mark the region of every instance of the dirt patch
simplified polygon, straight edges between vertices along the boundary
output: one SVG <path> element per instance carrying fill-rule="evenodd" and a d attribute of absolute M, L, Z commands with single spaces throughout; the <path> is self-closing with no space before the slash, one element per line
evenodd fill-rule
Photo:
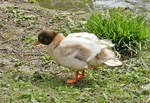
<path fill-rule="evenodd" d="M 44 71 L 46 72 L 50 70 L 50 68 L 59 68 L 55 63 L 51 64 L 52 63 L 48 63 L 44 65 L 43 61 L 44 61 L 43 57 L 46 52 L 44 46 L 40 46 L 36 47 L 36 48 L 32 46 L 37 37 L 37 33 L 41 31 L 42 30 L 61 30 L 56 32 L 61 32 L 63 28 L 63 26 L 61 29 L 61 25 L 64 25 L 64 23 L 68 22 L 68 18 L 75 21 L 80 20 L 85 20 L 88 16 L 90 14 L 83 13 L 75 15 L 75 13 L 67 12 L 68 11 L 52 10 L 42 8 L 37 4 L 33 4 L 29 3 L 24 0 L 3 0 L 1 1 L 0 2 L 0 67 L 1 69 L 18 68 L 19 70 L 31 72 L 31 71 L 35 71 L 39 70 Z"/>

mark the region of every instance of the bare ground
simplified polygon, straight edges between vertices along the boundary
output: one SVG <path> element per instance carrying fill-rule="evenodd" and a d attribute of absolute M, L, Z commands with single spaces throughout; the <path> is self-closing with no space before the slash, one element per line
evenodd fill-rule
<path fill-rule="evenodd" d="M 59 25 L 63 25 L 65 21 L 66 21 L 68 17 L 72 19 L 73 20 L 82 20 L 88 17 L 88 15 L 84 13 L 85 14 L 81 14 L 75 15 L 75 13 L 71 13 L 66 11 L 55 10 L 51 10 L 39 7 L 39 5 L 37 4 L 33 4 L 26 2 L 22 0 L 13 0 L 3 1 L 4 0 L 0 1 L 0 59 L 0 68 L 3 68 L 8 69 L 14 67 L 14 66 L 22 70 L 31 72 L 32 70 L 30 69 L 31 65 L 36 68 L 41 70 L 44 71 L 51 70 L 49 69 L 42 69 L 45 68 L 51 68 L 44 65 L 43 66 L 43 61 L 42 56 L 46 53 L 45 50 L 42 46 L 34 48 L 33 45 L 32 47 L 34 41 L 36 40 L 38 32 L 42 30 L 53 30 L 58 28 L 57 26 Z M 17 66 L 16 62 L 23 62 Z M 28 37 L 26 36 L 33 37 L 30 42 L 30 38 L 25 38 Z M 51 23 L 50 21 L 52 17 L 54 19 Z M 56 67 L 58 68 L 55 64 L 50 65 Z M 59 16 L 55 18 L 54 15 L 58 14 L 57 15 Z M 29 44 L 27 40 L 27 39 L 29 39 Z M 62 13 L 62 17 L 60 16 Z M 62 31 L 57 31 L 60 32 Z"/>

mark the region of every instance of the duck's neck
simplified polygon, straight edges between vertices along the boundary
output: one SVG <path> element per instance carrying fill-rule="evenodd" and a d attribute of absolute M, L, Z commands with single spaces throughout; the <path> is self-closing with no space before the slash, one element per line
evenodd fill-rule
<path fill-rule="evenodd" d="M 57 34 L 54 39 L 52 45 L 56 48 L 65 37 L 63 34 Z"/>
<path fill-rule="evenodd" d="M 54 39 L 55 44 L 56 43 L 59 43 L 66 37 L 62 34 L 57 34 Z"/>

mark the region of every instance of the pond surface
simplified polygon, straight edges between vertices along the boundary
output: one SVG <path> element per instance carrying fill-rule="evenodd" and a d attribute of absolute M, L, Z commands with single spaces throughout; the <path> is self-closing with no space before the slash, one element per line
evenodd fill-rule
<path fill-rule="evenodd" d="M 150 12 L 150 0 L 40 0 L 39 2 L 40 6 L 51 9 L 68 10 L 73 10 L 75 11 L 80 10 L 84 10 L 88 11 L 94 8 L 95 9 L 109 8 L 116 7 L 128 7 L 132 9 L 135 8 L 141 12 Z"/>

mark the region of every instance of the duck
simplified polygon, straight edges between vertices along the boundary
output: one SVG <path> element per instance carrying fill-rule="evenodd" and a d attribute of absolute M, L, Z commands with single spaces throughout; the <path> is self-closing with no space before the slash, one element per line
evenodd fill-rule
<path fill-rule="evenodd" d="M 111 41 L 111 40 L 104 39 L 100 40 L 96 35 L 91 33 L 85 32 L 72 33 L 65 37 L 63 34 L 52 31 L 44 30 L 38 34 L 38 42 L 37 40 L 34 44 L 34 46 L 41 44 L 47 45 L 46 46 L 48 55 L 56 62 L 56 64 L 60 65 L 64 67 L 69 68 L 75 71 L 75 75 L 74 79 L 70 80 L 67 80 L 66 83 L 71 84 L 76 83 L 79 79 L 83 78 L 85 74 L 85 70 L 95 68 L 97 68 L 103 65 L 106 65 L 111 67 L 120 66 L 123 64 L 115 54 L 115 52 L 111 49 L 115 46 L 114 45 Z"/>

